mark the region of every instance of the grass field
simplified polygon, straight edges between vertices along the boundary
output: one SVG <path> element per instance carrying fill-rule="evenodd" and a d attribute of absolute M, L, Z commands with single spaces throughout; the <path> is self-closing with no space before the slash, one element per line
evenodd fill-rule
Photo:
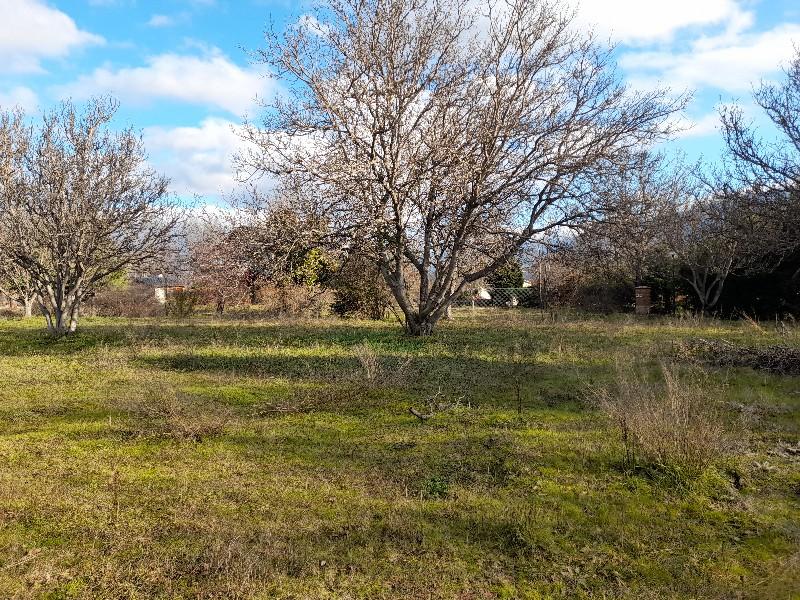
<path fill-rule="evenodd" d="M 679 341 L 696 338 L 723 339 L 740 345 L 800 345 L 800 331 L 767 325 L 556 316 L 504 311 L 471 313 L 464 310 L 429 339 L 408 339 L 395 323 L 349 321 L 191 320 L 187 321 L 87 319 L 73 338 L 51 342 L 38 321 L 0 320 L 0 598 L 800 598 L 800 457 L 779 449 L 800 441 L 800 378 L 735 367 L 697 367 L 680 358 Z M 632 365 L 657 382 L 661 361 L 675 359 L 678 371 L 720 410 L 732 444 L 700 475 L 681 478 L 661 465 L 625 464 L 620 431 L 592 403 L 592 391 L 614 385 L 616 364 Z M 409 407 L 434 416 L 423 421 L 409 413 Z"/>

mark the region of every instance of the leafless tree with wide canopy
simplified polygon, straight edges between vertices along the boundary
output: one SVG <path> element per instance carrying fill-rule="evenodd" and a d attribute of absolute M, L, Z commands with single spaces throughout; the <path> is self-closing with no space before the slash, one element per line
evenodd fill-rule
<path fill-rule="evenodd" d="M 262 122 L 245 124 L 244 135 L 252 147 L 237 158 L 241 176 L 291 175 L 313 185 L 328 223 L 354 238 L 375 260 L 403 313 L 408 333 L 426 336 L 465 287 L 493 272 L 532 239 L 591 216 L 599 209 L 592 183 L 635 149 L 668 135 L 671 115 L 685 104 L 686 97 L 671 98 L 666 91 L 631 93 L 620 83 L 610 51 L 575 29 L 572 14 L 545 0 L 510 0 L 480 4 L 477 10 L 458 0 L 328 0 L 283 33 L 267 33 L 267 45 L 257 56 L 281 79 L 288 94 L 266 108 Z M 415 274 L 413 286 L 406 276 L 409 266 Z"/>
<path fill-rule="evenodd" d="M 77 327 L 81 303 L 110 277 L 127 269 L 164 256 L 174 240 L 179 213 L 167 199 L 167 180 L 149 169 L 140 137 L 130 128 L 115 133 L 108 126 L 117 109 L 116 101 L 102 98 L 89 102 L 83 112 L 67 101 L 43 115 L 38 125 L 20 126 L 11 133 L 19 150 L 0 176 L 0 245 L 6 257 L 30 276 L 49 331 L 59 336 L 74 332 Z"/>
<path fill-rule="evenodd" d="M 575 235 L 561 252 L 562 260 L 566 259 L 575 268 L 588 268 L 607 276 L 620 276 L 639 286 L 647 274 L 647 266 L 658 257 L 670 254 L 670 232 L 678 215 L 677 208 L 693 199 L 692 172 L 684 163 L 682 155 L 672 156 L 662 152 L 640 151 L 621 163 L 616 171 L 611 171 L 597 186 L 597 194 L 604 206 L 603 218 L 589 222 L 575 229 Z"/>
<path fill-rule="evenodd" d="M 769 139 L 765 134 L 767 128 L 759 128 L 745 116 L 744 111 L 738 105 L 724 106 L 721 112 L 722 131 L 728 151 L 722 168 L 713 184 L 716 195 L 739 205 L 744 229 L 762 233 L 754 243 L 775 262 L 800 248 L 800 47 L 794 58 L 784 72 L 785 80 L 775 83 L 762 83 L 754 94 L 754 100 L 774 127 L 775 138 Z M 800 270 L 794 276 L 800 276 Z"/>

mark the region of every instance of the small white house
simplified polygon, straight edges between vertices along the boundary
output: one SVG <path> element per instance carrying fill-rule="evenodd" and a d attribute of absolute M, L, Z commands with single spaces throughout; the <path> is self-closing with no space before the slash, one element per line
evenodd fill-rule
<path fill-rule="evenodd" d="M 186 287 L 182 285 L 174 285 L 170 286 L 155 286 L 154 291 L 155 297 L 158 302 L 162 304 L 166 304 L 167 298 L 171 295 L 185 291 Z"/>

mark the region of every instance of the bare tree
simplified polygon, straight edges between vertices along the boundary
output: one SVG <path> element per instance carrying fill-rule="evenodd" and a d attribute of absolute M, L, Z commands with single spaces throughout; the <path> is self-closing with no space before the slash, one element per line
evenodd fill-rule
<path fill-rule="evenodd" d="M 779 137 L 772 141 L 767 141 L 759 137 L 757 127 L 747 121 L 741 108 L 735 105 L 723 107 L 721 113 L 722 131 L 729 153 L 728 170 L 729 186 L 743 188 L 765 188 L 783 191 L 794 191 L 800 188 L 800 48 L 785 74 L 787 79 L 780 84 L 763 83 L 754 95 L 755 102 L 765 113 L 777 130 Z"/>
<path fill-rule="evenodd" d="M 24 121 L 24 115 L 18 111 L 0 114 L 0 194 L 10 196 L 22 193 L 18 176 L 21 160 L 25 154 L 30 137 L 29 130 Z M 8 253 L 8 248 L 0 245 L 0 292 L 23 307 L 25 317 L 31 316 L 35 293 L 34 285 L 28 272 L 13 261 Z M 5 220 L 0 220 L 0 239 L 3 239 L 3 230 L 11 224 Z"/>
<path fill-rule="evenodd" d="M 28 317 L 32 316 L 34 303 L 36 298 L 36 292 L 34 284 L 28 272 L 21 268 L 12 260 L 0 251 L 0 292 L 21 306 L 23 310 L 24 317 Z"/>
<path fill-rule="evenodd" d="M 229 228 L 225 218 L 215 214 L 208 214 L 203 217 L 201 226 L 191 243 L 190 264 L 192 287 L 206 299 L 214 303 L 216 313 L 222 315 L 228 305 L 241 303 L 249 294 L 248 283 L 248 263 L 241 260 L 243 239 Z"/>
<path fill-rule="evenodd" d="M 166 200 L 167 180 L 148 169 L 141 139 L 130 129 L 113 133 L 108 126 L 118 106 L 108 98 L 89 101 L 83 112 L 68 102 L 45 114 L 38 126 L 17 130 L 25 139 L 19 142 L 26 149 L 15 157 L 13 167 L 6 172 L 0 185 L 0 246 L 13 263 L 29 274 L 35 288 L 39 305 L 51 333 L 59 336 L 74 332 L 77 326 L 82 301 L 114 274 L 163 255 L 173 240 L 178 213 Z"/>
<path fill-rule="evenodd" d="M 289 278 L 311 248 L 324 242 L 325 231 L 303 207 L 305 200 L 292 190 L 284 187 L 271 194 L 265 195 L 254 188 L 231 201 L 234 210 L 229 217 L 232 233 L 240 260 L 249 263 L 249 268 L 261 279 L 277 283 Z"/>
<path fill-rule="evenodd" d="M 778 135 L 774 140 L 765 140 L 755 125 L 747 120 L 742 109 L 735 105 L 722 107 L 721 116 L 722 132 L 728 150 L 721 169 L 700 175 L 704 198 L 687 202 L 679 212 L 680 227 L 675 230 L 673 248 L 680 256 L 688 275 L 687 279 L 697 295 L 702 313 L 712 309 L 720 299 L 728 275 L 774 270 L 786 256 L 800 248 L 800 107 L 800 50 L 786 72 L 786 80 L 778 84 L 762 84 L 753 97 L 775 127 Z"/>
<path fill-rule="evenodd" d="M 602 218 L 588 223 L 579 229 L 578 242 L 571 250 L 577 255 L 572 259 L 584 261 L 597 271 L 605 271 L 606 275 L 618 275 L 638 286 L 647 274 L 647 266 L 669 252 L 669 239 L 667 234 L 677 215 L 676 210 L 693 192 L 692 174 L 679 157 L 670 157 L 664 154 L 642 151 L 623 162 L 595 187 L 606 209 Z"/>
<path fill-rule="evenodd" d="M 759 240 L 764 253 L 778 259 L 800 248 L 800 49 L 785 72 L 786 79 L 779 83 L 762 83 L 754 95 L 755 102 L 764 112 L 775 128 L 777 135 L 774 140 L 765 140 L 755 125 L 747 120 L 741 108 L 735 105 L 722 108 L 721 114 L 722 130 L 728 151 L 724 167 L 712 183 L 716 194 L 746 207 L 742 214 L 748 213 L 751 222 L 761 222 L 768 235 Z"/>
<path fill-rule="evenodd" d="M 676 207 L 674 216 L 664 220 L 670 248 L 678 258 L 685 273 L 684 277 L 697 295 L 700 311 L 704 314 L 715 307 L 719 301 L 727 278 L 732 274 L 742 275 L 773 270 L 781 258 L 772 251 L 783 243 L 771 240 L 776 233 L 773 221 L 763 219 L 752 211 L 752 203 L 750 197 L 740 194 L 729 196 L 708 195 L 706 187 L 698 182 L 695 186 L 695 192 L 689 195 Z"/>
<path fill-rule="evenodd" d="M 596 211 L 591 182 L 627 150 L 655 140 L 667 132 L 666 119 L 684 104 L 684 97 L 669 101 L 664 92 L 628 93 L 614 71 L 609 52 L 574 29 L 572 16 L 545 0 L 510 0 L 485 4 L 483 14 L 469 9 L 460 0 L 330 0 L 282 34 L 267 33 L 267 46 L 257 56 L 284 80 L 290 97 L 268 106 L 262 123 L 245 123 L 244 136 L 255 148 L 237 157 L 242 176 L 291 174 L 312 183 L 330 225 L 356 239 L 378 265 L 404 316 L 408 333 L 429 335 L 452 301 L 470 283 L 485 277 L 516 254 L 526 242 L 555 228 L 577 222 Z M 405 274 L 410 265 L 419 284 L 411 286 Z"/>
<path fill-rule="evenodd" d="M 267 192 L 251 186 L 229 200 L 232 210 L 226 213 L 226 222 L 230 232 L 228 243 L 234 250 L 239 261 L 247 267 L 247 278 L 257 285 L 261 282 L 269 282 L 276 285 L 291 284 L 307 265 L 311 251 L 323 251 L 332 260 L 334 254 L 341 254 L 341 240 L 336 239 L 324 218 L 320 218 L 315 198 L 295 181 L 287 180 L 277 189 Z"/>
<path fill-rule="evenodd" d="M 717 198 L 693 199 L 687 200 L 676 208 L 675 215 L 669 222 L 671 226 L 668 233 L 669 245 L 678 258 L 686 274 L 685 278 L 697 295 L 701 314 L 705 314 L 717 304 L 721 295 L 725 281 L 732 272 L 736 271 L 745 255 L 740 243 L 731 234 L 731 224 L 726 218 L 726 212 L 716 205 Z"/>

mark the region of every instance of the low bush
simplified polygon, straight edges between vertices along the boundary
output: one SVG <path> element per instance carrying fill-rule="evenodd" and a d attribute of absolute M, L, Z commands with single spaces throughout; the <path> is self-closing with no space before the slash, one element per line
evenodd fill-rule
<path fill-rule="evenodd" d="M 9 307 L 0 307 L 0 318 L 10 318 L 19 316 L 22 313 L 19 311 Z"/>
<path fill-rule="evenodd" d="M 625 466 L 631 469 L 644 466 L 656 467 L 680 480 L 697 477 L 717 458 L 722 454 L 726 446 L 726 436 L 721 416 L 698 372 L 691 381 L 682 381 L 674 367 L 661 365 L 661 381 L 651 382 L 641 374 L 637 374 L 618 365 L 615 385 L 595 391 L 598 408 L 619 425 L 625 452 Z"/>
<path fill-rule="evenodd" d="M 449 482 L 445 479 L 437 476 L 433 476 L 422 482 L 420 493 L 420 497 L 426 499 L 441 499 L 446 498 L 449 494 Z"/>
<path fill-rule="evenodd" d="M 393 305 L 392 295 L 375 264 L 362 256 L 355 255 L 348 258 L 337 273 L 332 278 L 328 285 L 335 292 L 330 309 L 337 315 L 343 317 L 360 317 L 376 320 L 381 320 L 386 317 Z"/>
<path fill-rule="evenodd" d="M 182 290 L 171 293 L 168 297 L 166 304 L 166 311 L 167 315 L 177 318 L 185 318 L 194 314 L 199 303 L 199 297 L 194 291 Z"/>
<path fill-rule="evenodd" d="M 352 374 L 352 379 L 367 387 L 398 387 L 404 385 L 409 376 L 412 363 L 412 358 L 408 356 L 393 357 L 381 356 L 375 346 L 365 339 L 363 342 L 353 347 L 353 352 L 359 363 L 359 367 Z"/>
<path fill-rule="evenodd" d="M 163 315 L 165 311 L 164 306 L 158 302 L 151 286 L 136 284 L 121 287 L 113 286 L 98 291 L 91 299 L 86 307 L 88 313 L 95 316 L 139 318 Z"/>
<path fill-rule="evenodd" d="M 366 341 L 354 347 L 354 351 L 362 368 L 362 374 L 364 381 L 370 384 L 374 384 L 381 376 L 383 371 L 379 356 L 373 347 Z"/>
<path fill-rule="evenodd" d="M 163 382 L 156 381 L 129 400 L 128 410 L 132 415 L 145 421 L 142 432 L 145 436 L 149 435 L 168 436 L 178 440 L 201 442 L 206 438 L 221 434 L 232 415 L 227 408 L 179 391 Z"/>
<path fill-rule="evenodd" d="M 634 301 L 634 287 L 624 281 L 609 281 L 595 281 L 582 284 L 577 288 L 574 299 L 575 307 L 582 310 L 607 314 L 609 313 L 624 312 L 630 309 Z"/>
<path fill-rule="evenodd" d="M 749 347 L 739 346 L 723 340 L 694 339 L 682 344 L 679 349 L 683 357 L 696 358 L 710 365 L 728 367 L 746 367 L 786 376 L 800 376 L 800 348 L 783 345 L 774 345 L 762 347 Z"/>
<path fill-rule="evenodd" d="M 259 293 L 260 308 L 268 313 L 283 315 L 320 317 L 326 315 L 333 299 L 331 292 L 318 286 L 288 284 L 279 286 L 270 286 L 262 288 Z"/>

